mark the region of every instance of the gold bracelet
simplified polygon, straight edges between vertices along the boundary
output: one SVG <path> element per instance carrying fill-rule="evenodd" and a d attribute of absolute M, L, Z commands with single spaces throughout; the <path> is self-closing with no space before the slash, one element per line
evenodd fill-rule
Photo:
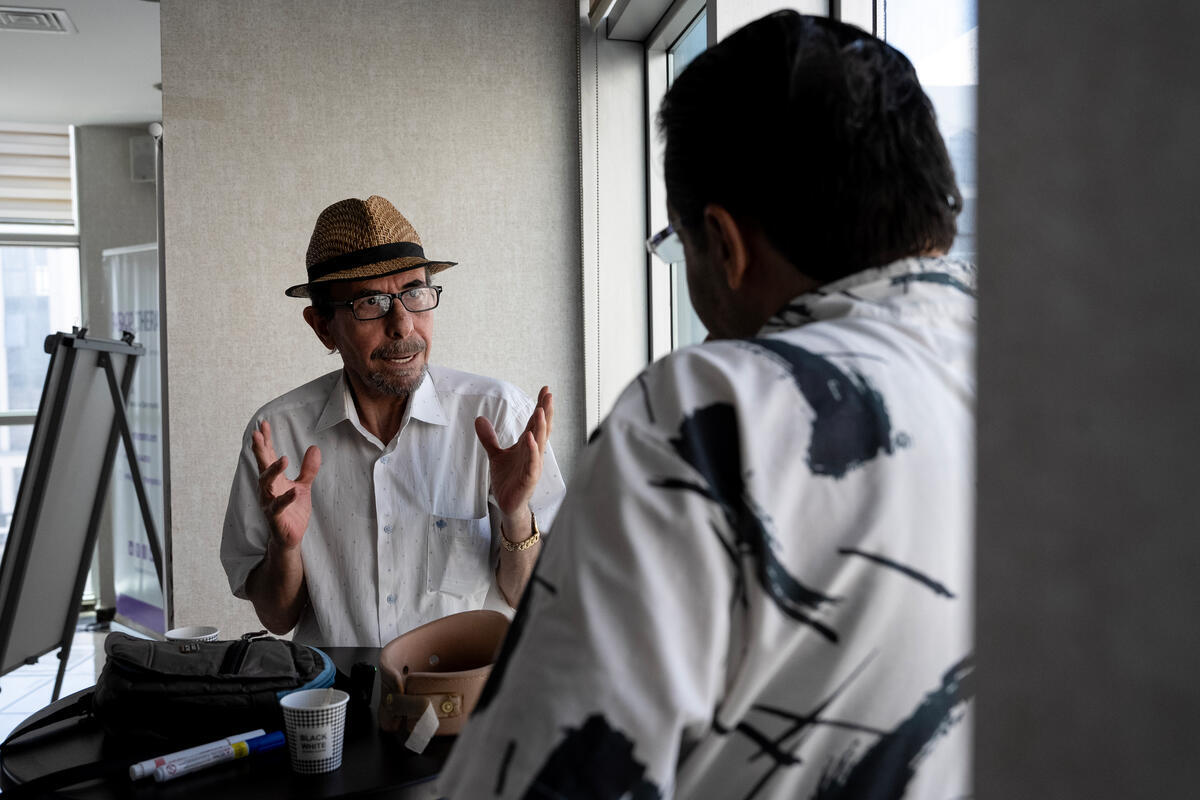
<path fill-rule="evenodd" d="M 513 542 L 504 535 L 503 526 L 501 526 L 501 535 L 504 547 L 508 552 L 523 551 L 528 549 L 536 544 L 540 541 L 540 532 L 537 526 L 536 519 L 531 509 L 530 513 L 532 534 L 529 537 L 519 542 Z"/>

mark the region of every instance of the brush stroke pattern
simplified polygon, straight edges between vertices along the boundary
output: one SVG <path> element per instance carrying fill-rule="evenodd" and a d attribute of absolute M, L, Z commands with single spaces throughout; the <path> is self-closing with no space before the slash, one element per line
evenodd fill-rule
<path fill-rule="evenodd" d="M 893 730 L 879 738 L 861 758 L 855 759 L 853 745 L 824 776 L 813 800 L 851 800 L 867 797 L 883 800 L 901 800 L 916 771 L 923 755 L 936 739 L 946 734 L 960 719 L 956 714 L 974 695 L 974 658 L 968 657 L 955 664 L 944 674 L 941 685 L 929 692 L 915 710 Z"/>
<path fill-rule="evenodd" d="M 879 565 L 896 571 L 926 586 L 937 594 L 952 599 L 956 596 L 943 584 L 920 571 L 883 556 L 871 553 L 854 548 L 843 547 L 838 549 L 838 553 L 842 555 L 854 555 L 859 556 Z"/>
<path fill-rule="evenodd" d="M 751 339 L 751 344 L 775 355 L 788 367 L 793 380 L 815 414 L 811 427 L 811 436 L 807 454 L 807 464 L 814 475 L 842 478 L 849 472 L 883 453 L 890 455 L 893 451 L 890 419 L 884 398 L 861 373 L 855 371 L 845 372 L 828 359 L 804 348 L 776 339 Z"/>
<path fill-rule="evenodd" d="M 635 758 L 633 741 L 621 732 L 613 729 L 601 713 L 588 716 L 581 727 L 568 729 L 538 773 L 525 795 L 528 800 L 547 800 L 551 798 L 585 798 L 597 800 L 659 800 L 662 795 L 660 788 L 645 777 L 646 766 Z"/>
<path fill-rule="evenodd" d="M 718 504 L 733 534 L 733 548 L 739 558 L 749 558 L 762 588 L 781 610 L 791 618 L 810 626 L 831 642 L 836 642 L 839 636 L 829 625 L 811 616 L 825 604 L 837 602 L 835 598 L 805 585 L 791 575 L 777 557 L 775 541 L 762 517 L 751 504 L 742 473 L 741 444 L 736 410 L 730 404 L 718 403 L 698 410 L 684 418 L 677 437 L 671 439 L 670 444 L 681 458 L 702 477 L 703 483 L 698 484 L 671 478 L 652 479 L 651 484 L 660 488 L 690 490 Z"/>

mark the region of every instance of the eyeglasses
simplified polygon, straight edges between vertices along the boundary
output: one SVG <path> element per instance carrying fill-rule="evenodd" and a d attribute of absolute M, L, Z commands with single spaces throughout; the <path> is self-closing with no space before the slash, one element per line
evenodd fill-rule
<path fill-rule="evenodd" d="M 413 314 L 431 310 L 438 306 L 443 286 L 418 286 L 396 293 L 380 293 L 359 297 L 348 301 L 336 302 L 333 306 L 349 306 L 355 318 L 362 321 L 382 318 L 391 312 L 394 299 L 398 299 L 404 308 Z"/>
<path fill-rule="evenodd" d="M 671 224 L 666 227 L 646 241 L 647 250 L 669 264 L 683 263 L 685 259 L 683 245 L 678 233 Z"/>

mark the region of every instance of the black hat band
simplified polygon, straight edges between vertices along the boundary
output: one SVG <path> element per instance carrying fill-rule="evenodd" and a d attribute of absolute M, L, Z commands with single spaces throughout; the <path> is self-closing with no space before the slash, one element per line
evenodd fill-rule
<path fill-rule="evenodd" d="M 419 244 L 411 242 L 394 242 L 380 245 L 343 254 L 319 262 L 308 269 L 309 282 L 315 281 L 334 273 L 380 262 L 409 257 L 426 258 L 423 249 Z"/>

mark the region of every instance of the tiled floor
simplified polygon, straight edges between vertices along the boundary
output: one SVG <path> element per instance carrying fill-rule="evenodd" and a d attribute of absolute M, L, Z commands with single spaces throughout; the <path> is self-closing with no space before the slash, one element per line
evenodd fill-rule
<path fill-rule="evenodd" d="M 14 728 L 31 714 L 50 703 L 59 664 L 56 650 L 39 658 L 38 663 L 18 668 L 0 678 L 0 740 L 6 737 Z M 108 632 L 90 632 L 78 630 L 73 640 L 61 690 L 60 698 L 93 685 L 104 661 L 103 641 Z M 142 635 L 114 623 L 112 628 L 137 636 Z"/>

